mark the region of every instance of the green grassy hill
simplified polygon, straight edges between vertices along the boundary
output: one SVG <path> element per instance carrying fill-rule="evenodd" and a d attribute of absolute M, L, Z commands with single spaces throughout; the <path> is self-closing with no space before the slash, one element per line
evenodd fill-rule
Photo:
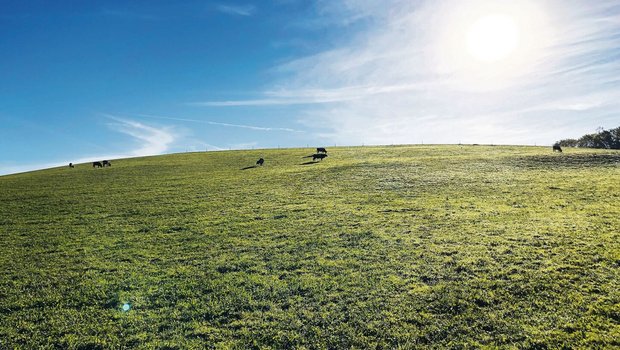
<path fill-rule="evenodd" d="M 88 164 L 0 177 L 0 348 L 203 348 L 387 349 L 433 347 L 601 348 L 620 347 L 620 152 L 568 148 L 563 154 L 552 154 L 550 147 L 432 146 L 330 148 L 327 160 L 307 165 L 309 149 L 293 149 L 192 153 L 112 161 L 112 168 L 94 169 Z M 262 156 L 266 165 L 241 171 Z"/>

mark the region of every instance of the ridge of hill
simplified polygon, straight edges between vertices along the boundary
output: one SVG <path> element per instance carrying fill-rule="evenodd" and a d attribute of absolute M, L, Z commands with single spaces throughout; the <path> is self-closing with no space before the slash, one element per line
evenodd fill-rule
<path fill-rule="evenodd" d="M 0 177 L 0 348 L 398 348 L 442 347 L 595 348 L 620 347 L 620 151 L 571 149 L 559 154 L 546 147 L 500 146 L 329 147 L 326 160 L 311 162 L 312 149 L 287 149 L 190 153 L 115 160 L 109 168 L 95 169 L 85 164 Z M 265 158 L 265 166 L 254 166 L 259 157 Z"/>

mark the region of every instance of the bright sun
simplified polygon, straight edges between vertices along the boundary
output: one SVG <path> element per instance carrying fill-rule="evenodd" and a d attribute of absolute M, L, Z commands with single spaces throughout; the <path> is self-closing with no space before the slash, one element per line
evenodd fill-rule
<path fill-rule="evenodd" d="M 467 48 L 470 55 L 479 60 L 487 63 L 496 62 L 508 58 L 517 48 L 519 44 L 519 29 L 514 19 L 510 16 L 499 14 L 492 14 L 480 18 L 472 24 L 467 33 Z"/>
<path fill-rule="evenodd" d="M 493 0 L 473 0 L 463 1 L 453 0 L 453 6 L 439 17 L 436 31 L 428 31 L 433 35 L 429 38 L 433 44 L 427 52 L 430 58 L 429 62 L 436 73 L 449 78 L 449 84 L 459 89 L 470 91 L 487 91 L 501 89 L 528 79 L 530 73 L 541 68 L 544 63 L 545 50 L 551 46 L 554 35 L 545 6 L 538 0 L 501 1 Z"/>

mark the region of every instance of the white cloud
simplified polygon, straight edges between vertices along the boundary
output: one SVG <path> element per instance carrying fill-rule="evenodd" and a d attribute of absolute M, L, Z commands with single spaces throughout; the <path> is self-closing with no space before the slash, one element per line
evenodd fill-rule
<path fill-rule="evenodd" d="M 268 98 L 245 100 L 212 101 L 196 102 L 189 103 L 189 105 L 211 107 L 227 107 L 250 106 L 264 106 L 287 105 L 315 104 L 336 102 L 340 100 L 334 100 L 314 97 L 316 98 L 303 99 L 299 98 Z"/>
<path fill-rule="evenodd" d="M 112 115 L 104 114 L 105 118 L 115 121 L 107 125 L 113 130 L 130 136 L 137 142 L 137 146 L 132 150 L 120 153 L 105 153 L 73 159 L 54 161 L 42 163 L 22 164 L 18 165 L 8 164 L 0 164 L 0 175 L 10 174 L 62 166 L 66 166 L 71 162 L 75 164 L 86 163 L 106 159 L 118 159 L 162 154 L 167 152 L 176 140 L 176 136 L 169 127 L 159 128 L 125 118 L 120 118 Z M 207 145 L 212 149 L 222 150 L 221 148 L 211 145 Z"/>
<path fill-rule="evenodd" d="M 114 130 L 130 136 L 140 142 L 140 146 L 126 155 L 130 156 L 137 156 L 156 155 L 164 153 L 168 150 L 171 144 L 175 141 L 175 137 L 169 128 L 158 128 L 135 121 L 116 117 L 109 115 L 105 116 L 115 122 L 107 124 Z"/>
<path fill-rule="evenodd" d="M 294 105 L 303 105 L 324 104 L 363 99 L 370 96 L 401 91 L 408 91 L 421 90 L 428 86 L 428 84 L 421 84 L 409 83 L 411 84 L 387 85 L 383 86 L 377 85 L 353 86 L 346 86 L 330 89 L 321 88 L 307 89 L 299 89 L 293 90 L 281 89 L 266 91 L 263 94 L 266 98 L 246 100 L 216 101 L 194 102 L 188 104 L 196 106 L 218 107 L 253 106 Z"/>
<path fill-rule="evenodd" d="M 256 10 L 255 6 L 251 5 L 218 5 L 217 10 L 225 14 L 240 16 L 250 16 L 254 14 Z"/>
<path fill-rule="evenodd" d="M 517 2 L 441 0 L 412 1 L 408 0 L 322 0 L 318 2 L 319 13 L 327 17 L 340 17 L 340 26 L 363 21 L 362 29 L 337 47 L 289 62 L 273 70 L 282 77 L 255 99 L 232 101 L 209 101 L 196 104 L 209 107 L 299 105 L 302 123 L 309 126 L 322 125 L 315 133 L 327 142 L 342 144 L 378 144 L 427 142 L 442 143 L 458 142 L 483 143 L 551 144 L 558 139 L 590 132 L 597 127 L 609 123 L 610 115 L 620 110 L 620 85 L 616 74 L 620 69 L 620 51 L 617 44 L 620 36 L 620 8 L 614 0 L 591 1 L 577 0 L 569 3 L 559 0 L 524 0 Z M 521 29 L 519 46 L 509 60 L 481 64 L 468 55 L 464 42 L 468 27 L 481 16 L 499 12 L 513 16 Z"/>

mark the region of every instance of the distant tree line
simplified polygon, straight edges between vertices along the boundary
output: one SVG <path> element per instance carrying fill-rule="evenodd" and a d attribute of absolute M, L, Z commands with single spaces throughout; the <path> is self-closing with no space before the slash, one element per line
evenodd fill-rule
<path fill-rule="evenodd" d="M 620 149 L 620 127 L 608 130 L 601 128 L 597 129 L 597 133 L 583 135 L 580 139 L 564 139 L 557 142 L 561 147 L 582 147 L 591 148 L 614 149 Z"/>

